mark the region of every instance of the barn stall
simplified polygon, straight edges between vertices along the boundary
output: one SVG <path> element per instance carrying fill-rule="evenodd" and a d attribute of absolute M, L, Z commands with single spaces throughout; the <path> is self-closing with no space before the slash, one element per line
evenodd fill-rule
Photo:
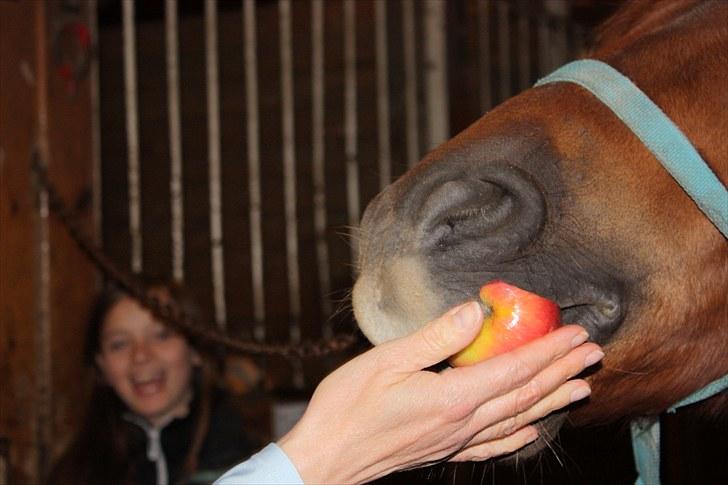
<path fill-rule="evenodd" d="M 246 412 L 263 440 L 279 436 L 302 409 L 317 381 L 347 358 L 366 347 L 361 338 L 341 351 L 321 351 L 316 358 L 282 357 L 269 351 L 270 344 L 298 348 L 312 342 L 323 349 L 338 335 L 356 332 L 348 298 L 355 270 L 356 226 L 367 201 L 427 152 L 494 107 L 581 52 L 592 27 L 613 10 L 617 4 L 592 1 L 361 0 L 357 1 L 70 0 L 46 2 L 0 2 L 2 78 L 2 294 L 2 417 L 0 433 L 0 484 L 39 482 L 70 439 L 80 419 L 85 391 L 80 355 L 86 313 L 103 279 L 149 273 L 179 280 L 195 292 L 222 335 L 251 344 L 244 355 L 230 349 L 228 383 L 244 397 Z M 536 476 L 543 483 L 578 483 L 595 476 L 614 484 L 633 470 L 604 465 L 599 457 L 578 457 L 580 435 L 574 435 L 574 453 L 555 453 L 532 468 L 444 467 L 413 475 L 430 482 L 463 483 L 493 479 L 500 483 Z M 608 429 L 599 436 L 618 464 L 631 460 L 625 430 Z M 381 481 L 411 484 L 412 476 L 397 475 Z M 94 260 L 78 248 L 79 240 L 100 257 Z M 68 220 L 56 216 L 61 202 Z"/>

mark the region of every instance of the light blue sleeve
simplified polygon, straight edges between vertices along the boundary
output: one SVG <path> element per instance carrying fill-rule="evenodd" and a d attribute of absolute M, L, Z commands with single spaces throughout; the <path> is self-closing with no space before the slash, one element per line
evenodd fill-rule
<path fill-rule="evenodd" d="M 259 452 L 255 454 L 245 461 L 232 468 L 215 481 L 213 485 L 303 485 L 303 481 L 295 467 L 286 454 L 274 443 L 270 443 Z"/>

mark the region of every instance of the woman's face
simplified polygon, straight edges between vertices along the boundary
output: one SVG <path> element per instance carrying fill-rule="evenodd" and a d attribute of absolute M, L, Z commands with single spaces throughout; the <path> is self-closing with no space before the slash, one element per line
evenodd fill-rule
<path fill-rule="evenodd" d="M 124 297 L 111 307 L 102 323 L 100 339 L 100 348 L 96 361 L 106 380 L 131 410 L 155 425 L 169 416 L 182 416 L 186 413 L 192 391 L 192 377 L 193 367 L 200 363 L 200 358 L 181 335 L 168 328 L 155 318 L 152 313 L 130 297 Z"/>

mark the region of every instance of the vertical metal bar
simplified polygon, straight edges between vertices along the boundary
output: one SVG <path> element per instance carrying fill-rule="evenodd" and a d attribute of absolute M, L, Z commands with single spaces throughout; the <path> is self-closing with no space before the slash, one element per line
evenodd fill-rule
<path fill-rule="evenodd" d="M 37 263 L 36 270 L 36 298 L 35 379 L 35 395 L 36 417 L 33 432 L 35 440 L 37 477 L 44 477 L 50 462 L 53 424 L 52 419 L 52 387 L 51 348 L 52 336 L 50 294 L 51 253 L 49 223 L 49 203 L 47 190 L 41 189 L 38 193 L 38 205 L 35 221 Z M 36 46 L 36 63 L 38 86 L 36 93 L 38 128 L 36 155 L 46 170 L 50 162 L 50 151 L 48 135 L 48 77 L 47 64 L 48 58 L 46 33 L 47 29 L 46 5 L 38 4 L 35 10 Z"/>
<path fill-rule="evenodd" d="M 552 63 L 549 43 L 550 39 L 549 31 L 550 29 L 549 22 L 550 16 L 545 3 L 542 1 L 539 7 L 538 26 L 537 33 L 538 37 L 538 41 L 539 63 L 538 61 L 539 71 L 538 76 L 539 78 L 551 71 Z"/>
<path fill-rule="evenodd" d="M 248 180 L 250 222 L 251 269 L 254 321 L 255 319 L 254 336 L 259 342 L 265 339 L 265 316 L 264 293 L 263 256 L 261 203 L 259 111 L 258 101 L 256 19 L 254 0 L 244 0 L 243 5 L 245 78 L 246 96 L 247 142 Z"/>
<path fill-rule="evenodd" d="M 219 327 L 224 328 L 226 324 L 225 287 L 224 274 L 221 182 L 221 166 L 218 69 L 217 44 L 217 2 L 213 0 L 205 0 L 205 26 L 206 70 L 208 126 L 209 197 L 210 207 L 210 227 L 213 294 L 215 321 Z"/>
<path fill-rule="evenodd" d="M 389 96 L 389 79 L 387 41 L 387 2 L 379 1 L 374 3 L 375 15 L 375 38 L 376 60 L 377 106 L 378 149 L 379 171 L 379 185 L 381 191 L 391 182 L 391 154 Z"/>
<path fill-rule="evenodd" d="M 423 4 L 424 11 L 423 16 L 424 23 L 423 28 L 425 76 L 425 104 L 427 112 L 427 138 L 426 145 L 428 150 L 433 148 L 449 138 L 449 102 L 447 76 L 446 37 L 446 24 L 445 11 L 446 3 L 440 0 L 426 0 Z"/>
<path fill-rule="evenodd" d="M 552 32 L 551 44 L 552 60 L 552 68 L 559 66 L 567 61 L 568 52 L 567 27 L 570 11 L 568 3 L 564 0 L 555 0 L 546 4 L 551 16 L 554 20 L 554 24 Z"/>
<path fill-rule="evenodd" d="M 510 50 L 511 52 L 510 38 L 509 4 L 502 0 L 497 2 L 498 28 L 499 66 L 499 87 L 500 101 L 503 101 L 511 96 L 512 92 L 512 84 L 511 61 Z"/>
<path fill-rule="evenodd" d="M 179 80 L 178 24 L 177 0 L 166 0 L 165 13 L 166 51 L 168 118 L 170 161 L 171 232 L 172 250 L 172 273 L 175 280 L 180 282 L 184 281 L 184 225 L 183 202 L 183 177 Z"/>
<path fill-rule="evenodd" d="M 48 225 L 49 211 L 49 204 L 47 191 L 43 190 L 39 192 L 38 211 L 36 220 L 37 248 L 37 281 L 36 292 L 37 302 L 36 335 L 36 376 L 35 385 L 37 408 L 36 432 L 38 452 L 38 466 L 39 476 L 45 476 L 51 458 L 52 424 L 52 391 L 51 346 L 52 336 L 50 298 L 50 267 L 51 251 L 49 238 L 50 234 Z M 47 154 L 46 150 L 41 147 L 40 152 Z M 45 155 L 41 155 L 42 159 L 46 160 Z"/>
<path fill-rule="evenodd" d="M 91 117 L 92 163 L 92 192 L 93 208 L 94 238 L 96 243 L 101 246 L 103 242 L 102 217 L 101 147 L 100 119 L 99 72 L 99 62 L 97 56 L 91 56 L 89 67 L 89 89 Z M 91 45 L 97 46 L 99 41 L 97 13 L 97 0 L 89 0 L 87 20 L 90 28 Z"/>
<path fill-rule="evenodd" d="M 419 156 L 419 133 L 418 126 L 419 116 L 417 100 L 417 88 L 415 40 L 414 7 L 413 0 L 403 0 L 402 6 L 403 30 L 403 46 L 405 78 L 405 97 L 406 141 L 408 166 L 410 167 L 417 163 Z"/>
<path fill-rule="evenodd" d="M 296 174 L 294 108 L 292 44 L 291 39 L 291 9 L 290 0 L 278 0 L 280 29 L 281 88 L 284 194 L 285 221 L 286 227 L 286 252 L 288 275 L 290 321 L 289 326 L 290 338 L 293 343 L 299 342 L 301 337 L 300 324 L 300 285 L 298 251 L 298 239 L 296 205 Z"/>
<path fill-rule="evenodd" d="M 122 6 L 123 16 L 124 70 L 127 148 L 128 156 L 128 181 L 129 227 L 131 242 L 131 268 L 133 272 L 142 272 L 142 266 L 141 200 L 139 174 L 139 139 L 138 104 L 136 70 L 137 70 L 134 14 L 135 4 L 133 0 L 123 0 Z"/>
<path fill-rule="evenodd" d="M 248 181 L 250 221 L 251 267 L 254 321 L 255 319 L 254 336 L 259 341 L 265 340 L 265 316 L 262 230 L 261 204 L 259 112 L 258 99 L 257 44 L 256 25 L 255 0 L 244 0 L 243 5 L 244 40 L 244 56 L 246 87 L 247 152 L 248 166 Z"/>
<path fill-rule="evenodd" d="M 519 70 L 519 88 L 523 91 L 531 86 L 531 61 L 530 38 L 530 18 L 529 5 L 526 1 L 522 0 L 518 4 L 518 19 L 517 24 L 519 49 L 518 47 Z"/>
<path fill-rule="evenodd" d="M 354 0 L 344 0 L 344 42 L 345 96 L 345 149 L 347 184 L 348 219 L 350 227 L 356 227 L 359 221 L 360 207 L 359 180 L 358 181 L 357 112 L 356 54 L 356 14 Z M 354 261 L 357 253 L 357 240 L 352 237 L 351 242 L 352 261 Z"/>
<path fill-rule="evenodd" d="M 492 59 L 491 54 L 489 11 L 490 0 L 480 0 L 477 4 L 478 36 L 480 66 L 479 73 L 480 106 L 483 113 L 487 112 L 493 105 L 492 93 L 491 72 Z"/>
<path fill-rule="evenodd" d="M 572 59 L 581 57 L 583 55 L 586 45 L 587 33 L 584 26 L 578 23 L 573 23 L 572 39 L 570 53 L 570 57 Z"/>
<path fill-rule="evenodd" d="M 323 0 L 313 0 L 311 13 L 312 31 L 312 77 L 311 81 L 312 91 L 312 145 L 314 224 L 319 281 L 320 297 L 323 315 L 328 317 L 332 312 L 332 305 L 330 297 L 331 287 L 329 269 L 329 258 L 326 231 L 327 218 L 326 209 L 325 157 L 324 100 L 324 41 Z M 322 332 L 326 338 L 331 337 L 333 333 L 330 323 L 327 319 Z"/>

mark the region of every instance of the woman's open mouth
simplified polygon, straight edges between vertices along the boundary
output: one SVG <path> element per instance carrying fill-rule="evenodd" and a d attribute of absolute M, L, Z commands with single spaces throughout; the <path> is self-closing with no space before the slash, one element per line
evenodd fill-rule
<path fill-rule="evenodd" d="M 162 371 L 153 375 L 140 378 L 132 378 L 131 381 L 133 392 L 140 397 L 149 397 L 157 394 L 163 389 L 165 382 L 165 375 Z"/>

